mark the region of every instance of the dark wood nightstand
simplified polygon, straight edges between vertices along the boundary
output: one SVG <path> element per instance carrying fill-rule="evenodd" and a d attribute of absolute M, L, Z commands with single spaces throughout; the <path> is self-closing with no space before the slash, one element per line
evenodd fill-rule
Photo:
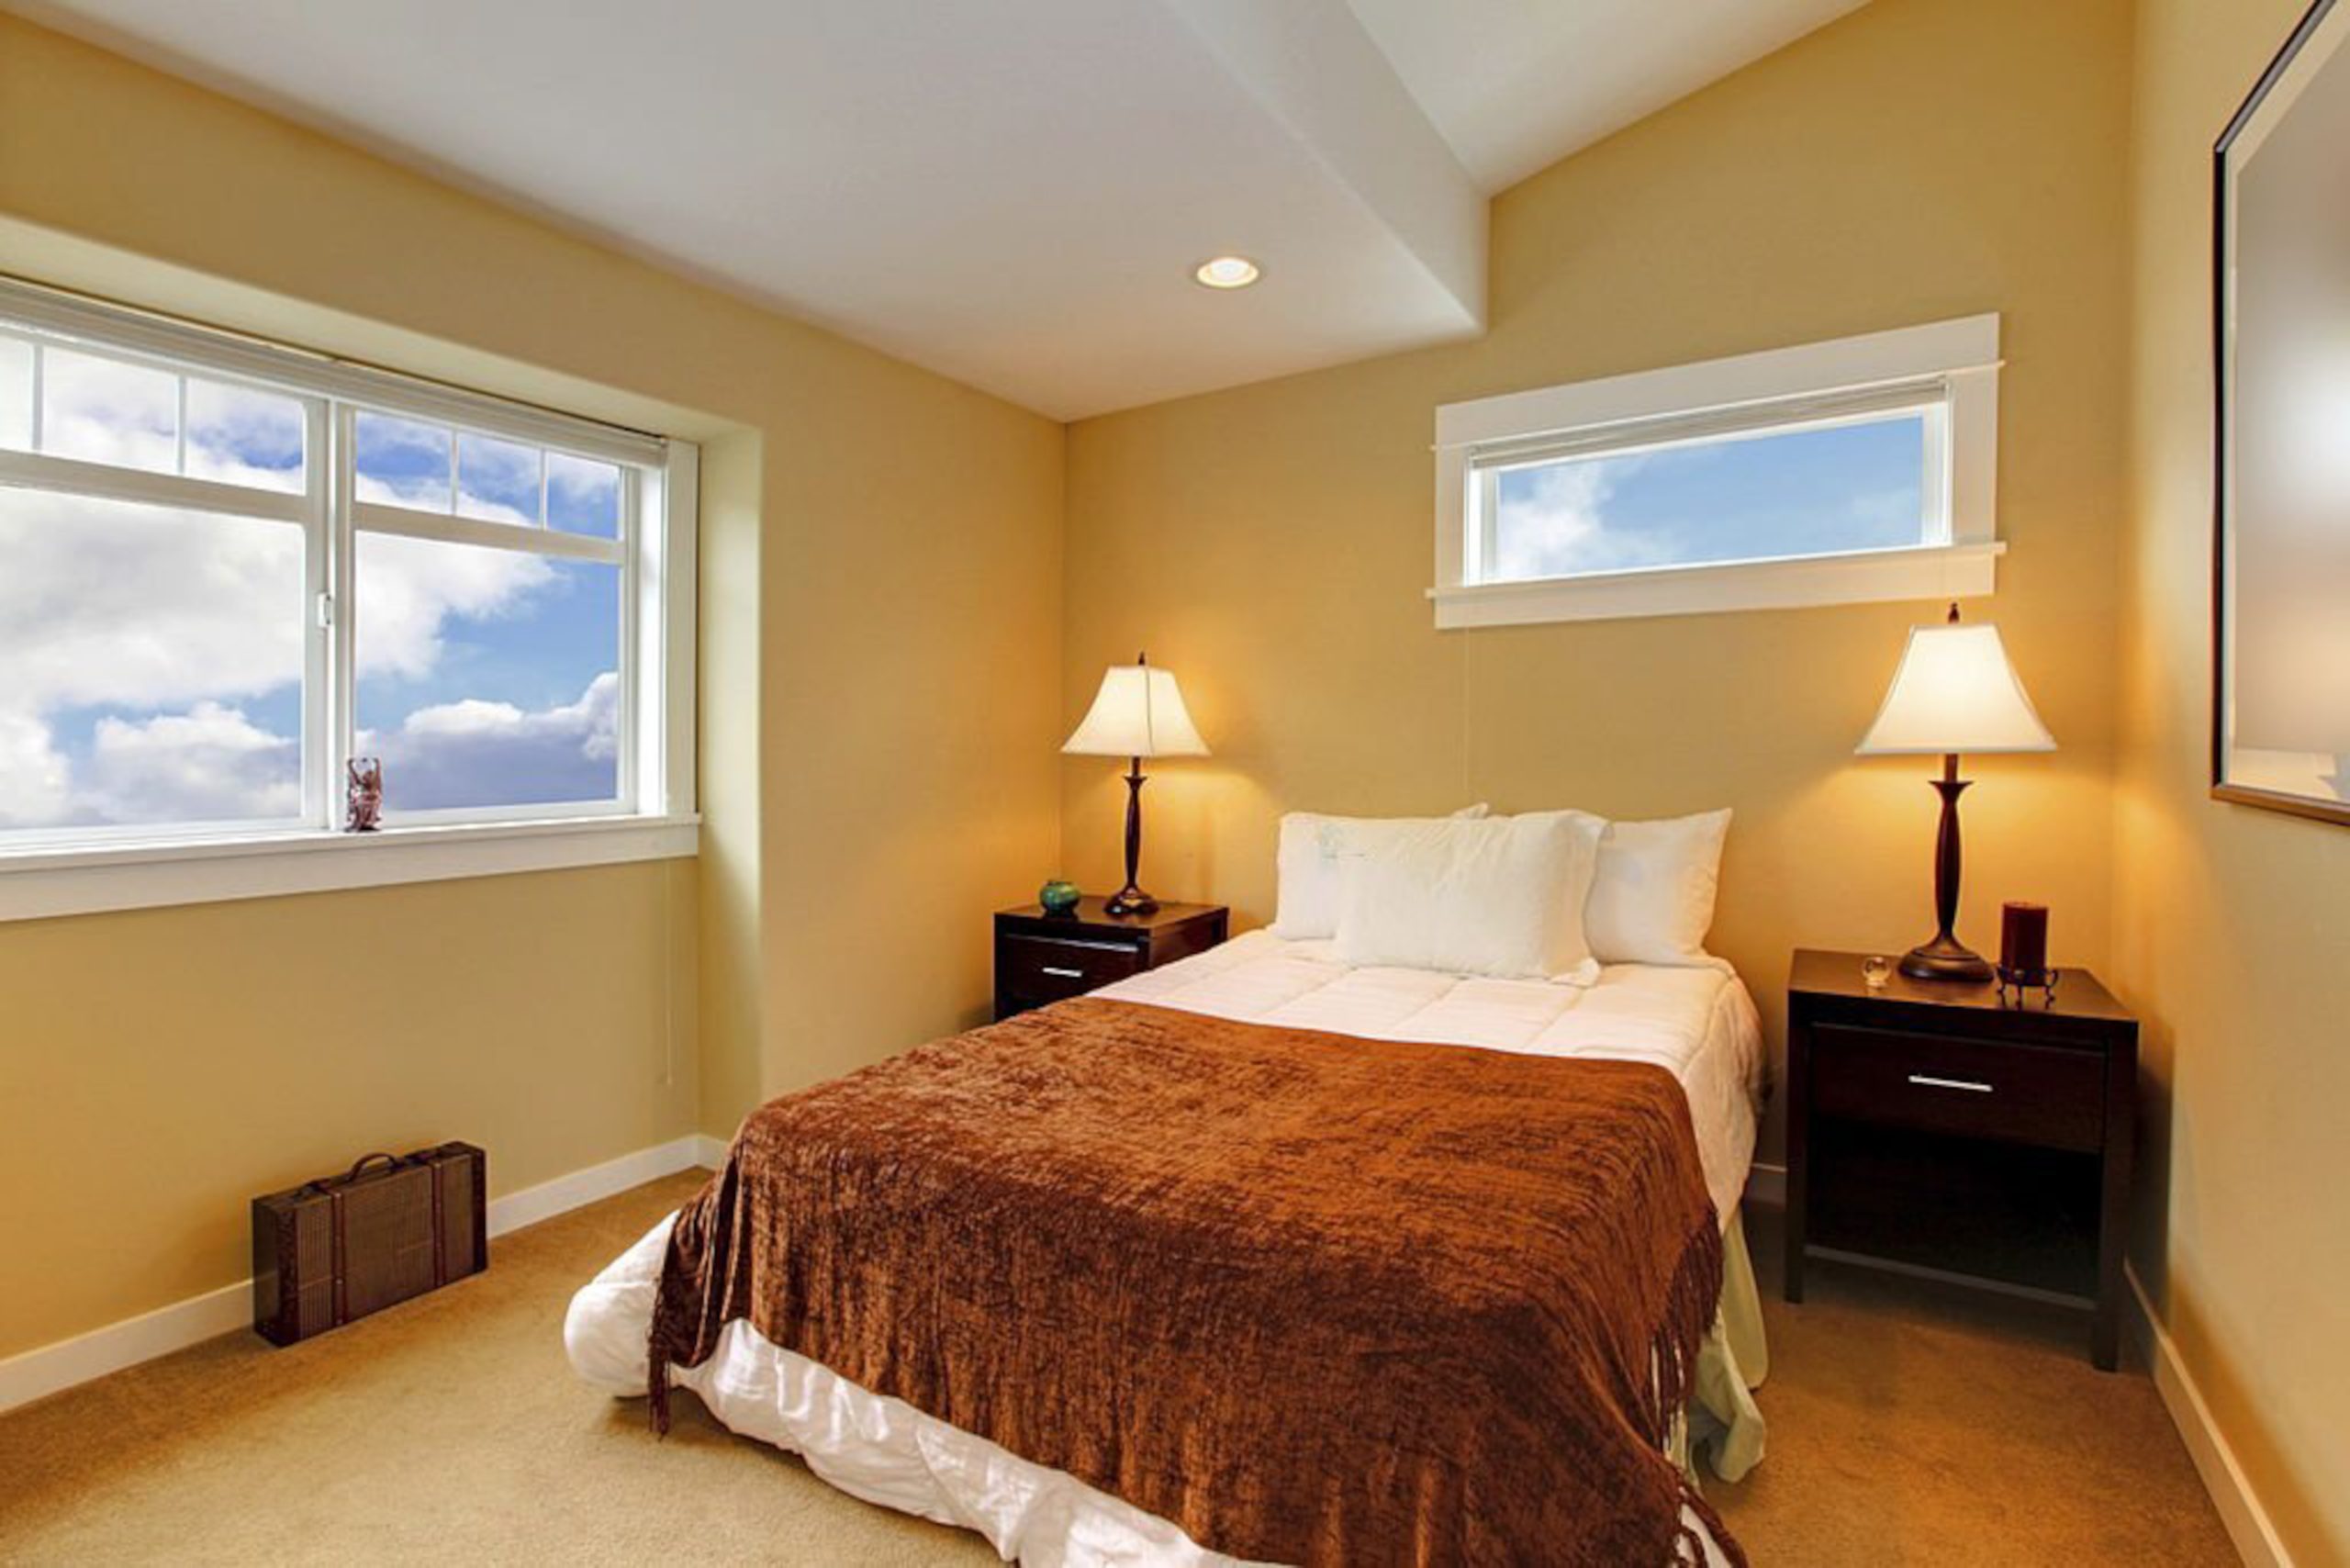
<path fill-rule="evenodd" d="M 994 918 L 995 1014 L 998 1020 L 1091 991 L 1225 942 L 1228 932 L 1229 909 L 1220 905 L 1166 903 L 1147 915 L 1112 915 L 1105 911 L 1103 899 L 1088 895 L 1069 915 L 1050 915 L 1036 904 L 998 912 Z"/>
<path fill-rule="evenodd" d="M 1912 980 L 1895 971 L 1883 991 L 1870 991 L 1861 975 L 1862 954 L 1805 950 L 1796 953 L 1789 987 L 1787 1195 L 1784 1289 L 1788 1302 L 1802 1301 L 1806 1257 L 1837 1258 L 2077 1305 L 2092 1313 L 2092 1359 L 2101 1370 L 2116 1366 L 2135 1110 L 2137 1023 L 2086 969 L 2065 969 L 2051 1005 L 2038 991 L 2003 1006 L 1993 985 Z"/>

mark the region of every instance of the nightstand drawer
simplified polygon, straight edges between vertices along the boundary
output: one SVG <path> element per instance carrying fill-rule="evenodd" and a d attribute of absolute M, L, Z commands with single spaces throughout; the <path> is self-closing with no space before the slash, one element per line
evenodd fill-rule
<path fill-rule="evenodd" d="M 997 961 L 998 989 L 1031 1003 L 1056 1001 L 1080 994 L 1144 971 L 1147 957 L 1140 946 L 1118 942 L 1034 937 L 1004 934 L 999 940 Z"/>
<path fill-rule="evenodd" d="M 2095 1151 L 2104 1143 L 2104 1058 L 2101 1052 L 1827 1025 L 1814 1029 L 1811 1090 L 1813 1108 L 1819 1114 L 2065 1149 Z"/>

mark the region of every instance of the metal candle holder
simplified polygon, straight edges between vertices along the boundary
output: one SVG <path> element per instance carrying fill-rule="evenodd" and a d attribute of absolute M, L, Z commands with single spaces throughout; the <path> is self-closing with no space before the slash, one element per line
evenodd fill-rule
<path fill-rule="evenodd" d="M 2037 990 L 2042 993 L 2041 1004 L 2044 1009 L 2053 1009 L 2061 971 L 2054 968 L 2025 969 L 2000 964 L 1996 967 L 1998 1000 L 2002 1006 L 2023 1006 L 2028 992 Z"/>

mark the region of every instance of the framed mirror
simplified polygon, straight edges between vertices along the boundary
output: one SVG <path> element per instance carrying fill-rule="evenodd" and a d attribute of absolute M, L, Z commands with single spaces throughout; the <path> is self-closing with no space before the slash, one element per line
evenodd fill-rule
<path fill-rule="evenodd" d="M 2212 749 L 2214 796 L 2350 825 L 2350 4 L 2318 0 L 2256 85 L 2215 147 L 2217 436 Z"/>

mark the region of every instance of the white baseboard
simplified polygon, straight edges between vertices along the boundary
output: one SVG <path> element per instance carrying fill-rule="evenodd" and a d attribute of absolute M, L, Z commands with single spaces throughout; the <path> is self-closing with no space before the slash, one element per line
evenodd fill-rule
<path fill-rule="evenodd" d="M 2292 1568 L 2292 1561 L 2178 1353 L 2177 1346 L 2158 1318 L 2133 1265 L 2125 1264 L 2125 1272 L 2136 1306 L 2140 1336 L 2156 1388 L 2232 1541 L 2247 1568 Z"/>
<path fill-rule="evenodd" d="M 489 1201 L 487 1216 L 488 1235 L 494 1238 L 667 1175 L 705 1164 L 702 1136 L 688 1135 L 664 1144 L 642 1149 Z"/>
<path fill-rule="evenodd" d="M 2167 1332 L 2157 1318 L 2133 1265 L 2125 1263 L 2125 1272 L 2136 1308 L 2136 1329 L 2157 1390 L 2232 1540 L 2247 1568 L 2293 1568 L 2293 1561 L 2259 1501 Z M 1751 1167 L 1744 1195 L 1746 1202 L 1772 1207 L 1785 1204 L 1785 1167 L 1757 1162 Z"/>
<path fill-rule="evenodd" d="M 252 1281 L 247 1279 L 67 1339 L 0 1360 L 0 1412 L 73 1386 L 251 1325 Z M 723 1159 L 725 1142 L 701 1135 L 689 1135 L 493 1199 L 487 1206 L 489 1235 L 498 1237 L 671 1173 L 700 1166 L 714 1166 Z"/>
<path fill-rule="evenodd" d="M 0 1361 L 0 1412 L 252 1324 L 253 1287 L 248 1279 L 62 1341 L 28 1350 Z"/>

